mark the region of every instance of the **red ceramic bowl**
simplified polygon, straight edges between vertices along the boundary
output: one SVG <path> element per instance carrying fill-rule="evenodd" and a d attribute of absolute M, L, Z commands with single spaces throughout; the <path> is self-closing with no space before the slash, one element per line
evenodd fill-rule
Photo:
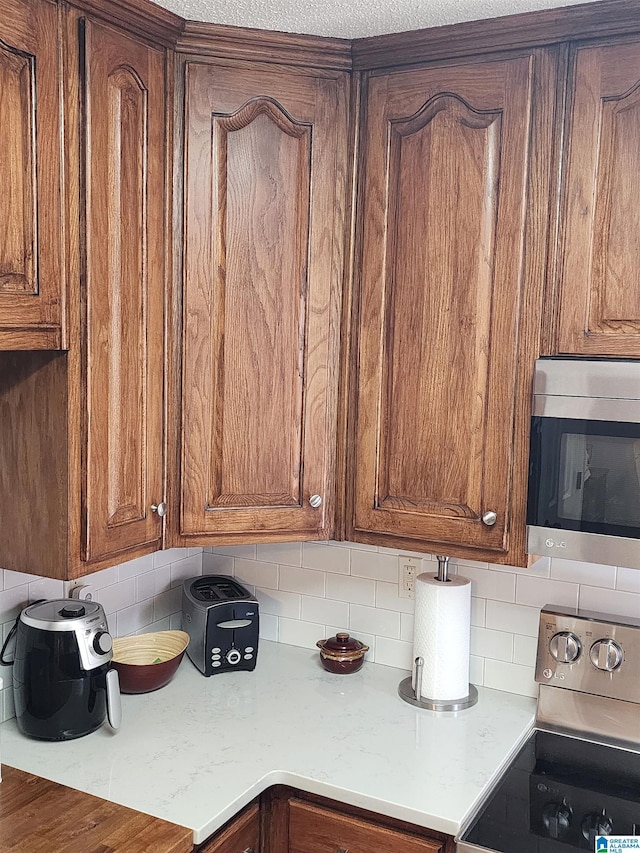
<path fill-rule="evenodd" d="M 115 638 L 113 644 L 113 657 L 111 665 L 118 672 L 121 692 L 134 694 L 154 691 L 166 685 L 174 675 L 183 657 L 189 642 L 189 635 L 182 631 L 162 631 L 121 638 Z"/>

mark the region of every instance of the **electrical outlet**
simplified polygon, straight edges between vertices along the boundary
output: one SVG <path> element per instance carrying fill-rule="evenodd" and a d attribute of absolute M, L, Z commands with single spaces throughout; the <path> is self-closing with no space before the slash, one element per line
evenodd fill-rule
<path fill-rule="evenodd" d="M 399 577 L 399 597 L 403 598 L 414 599 L 415 595 L 415 579 L 421 568 L 421 559 L 407 556 L 398 555 Z"/>

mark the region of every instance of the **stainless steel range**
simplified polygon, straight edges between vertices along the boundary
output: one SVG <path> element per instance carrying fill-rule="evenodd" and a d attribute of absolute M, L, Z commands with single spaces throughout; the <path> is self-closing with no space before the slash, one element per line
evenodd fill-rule
<path fill-rule="evenodd" d="M 640 850 L 640 619 L 620 618 L 588 611 L 555 608 L 548 605 L 541 610 L 535 680 L 540 684 L 535 729 L 501 775 L 472 819 L 456 840 L 458 853 L 568 853 L 578 851 Z M 631 837 L 622 843 L 613 840 L 620 836 Z"/>

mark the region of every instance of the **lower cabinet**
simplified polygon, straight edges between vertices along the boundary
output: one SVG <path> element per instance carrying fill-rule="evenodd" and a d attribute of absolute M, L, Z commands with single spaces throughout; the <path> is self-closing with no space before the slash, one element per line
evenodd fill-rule
<path fill-rule="evenodd" d="M 404 822 L 282 786 L 277 786 L 264 793 L 261 801 L 263 828 L 261 853 L 453 853 L 455 846 L 452 837 Z M 243 851 L 243 847 L 225 848 L 211 847 L 215 851 Z"/>
<path fill-rule="evenodd" d="M 260 808 L 257 802 L 246 809 L 229 824 L 211 839 L 198 849 L 198 853 L 260 853 L 261 849 L 260 836 Z"/>

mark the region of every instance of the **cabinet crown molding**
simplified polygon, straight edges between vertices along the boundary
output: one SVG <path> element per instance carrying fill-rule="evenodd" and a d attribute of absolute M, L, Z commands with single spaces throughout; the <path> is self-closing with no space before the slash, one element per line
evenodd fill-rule
<path fill-rule="evenodd" d="M 183 18 L 147 0 L 74 0 L 70 5 L 82 11 L 87 12 L 106 23 L 128 30 L 130 34 L 167 47 L 173 47 L 184 28 L 185 22 Z"/>

